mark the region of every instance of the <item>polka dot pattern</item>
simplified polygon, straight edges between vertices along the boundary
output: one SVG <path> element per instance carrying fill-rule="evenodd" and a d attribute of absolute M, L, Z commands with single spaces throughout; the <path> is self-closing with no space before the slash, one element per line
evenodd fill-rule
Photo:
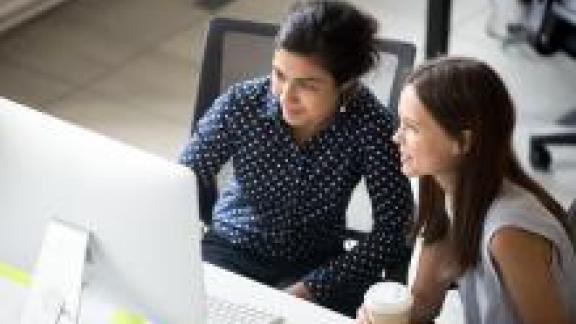
<path fill-rule="evenodd" d="M 266 77 L 235 85 L 216 100 L 208 112 L 199 122 L 194 135 L 181 154 L 180 162 L 194 170 L 199 178 L 209 179 L 215 176 L 225 162 L 232 159 L 234 174 L 221 193 L 214 210 L 213 230 L 233 244 L 252 253 L 260 258 L 290 262 L 301 262 L 340 248 L 344 237 L 346 209 L 354 188 L 364 175 L 373 208 L 374 230 L 351 251 L 344 253 L 327 264 L 310 272 L 303 281 L 318 301 L 329 299 L 345 287 L 364 289 L 378 278 L 383 268 L 394 265 L 408 257 L 409 251 L 405 244 L 404 229 L 412 210 L 412 196 L 409 183 L 399 170 L 399 154 L 391 140 L 393 121 L 391 116 L 367 88 L 362 87 L 348 103 L 346 109 L 340 109 L 331 125 L 302 145 L 296 145 L 292 140 L 289 127 L 283 122 L 277 98 L 270 92 L 270 78 Z"/>

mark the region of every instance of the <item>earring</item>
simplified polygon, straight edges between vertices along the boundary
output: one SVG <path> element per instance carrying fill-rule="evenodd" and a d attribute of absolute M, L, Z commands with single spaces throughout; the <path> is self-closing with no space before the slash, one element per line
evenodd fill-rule
<path fill-rule="evenodd" d="M 339 106 L 340 106 L 339 110 L 343 113 L 347 111 L 347 109 L 346 105 L 357 90 L 358 86 L 357 80 L 351 80 L 342 85 L 341 91 L 339 99 Z"/>

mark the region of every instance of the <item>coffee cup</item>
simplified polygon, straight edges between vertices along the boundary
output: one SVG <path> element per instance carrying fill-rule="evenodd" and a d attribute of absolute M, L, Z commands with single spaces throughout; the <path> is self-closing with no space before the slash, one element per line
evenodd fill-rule
<path fill-rule="evenodd" d="M 370 315 L 373 324 L 405 324 L 409 323 L 410 312 L 413 302 L 413 298 L 409 290 L 405 285 L 395 282 L 380 282 L 371 286 L 366 293 L 364 297 L 364 306 Z"/>

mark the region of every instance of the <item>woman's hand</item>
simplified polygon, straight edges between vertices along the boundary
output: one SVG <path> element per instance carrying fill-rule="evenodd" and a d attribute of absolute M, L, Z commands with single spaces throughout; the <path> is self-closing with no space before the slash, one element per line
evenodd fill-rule
<path fill-rule="evenodd" d="M 355 323 L 358 324 L 368 324 L 372 323 L 369 312 L 366 309 L 364 305 L 361 305 L 357 312 Z"/>
<path fill-rule="evenodd" d="M 286 290 L 284 291 L 296 297 L 308 300 L 312 300 L 312 296 L 310 292 L 303 282 L 299 281 L 292 285 L 284 289 Z"/>

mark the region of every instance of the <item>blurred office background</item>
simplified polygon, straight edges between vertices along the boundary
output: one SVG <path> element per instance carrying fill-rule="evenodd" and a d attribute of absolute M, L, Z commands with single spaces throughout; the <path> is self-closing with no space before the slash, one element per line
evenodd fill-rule
<path fill-rule="evenodd" d="M 175 160 L 188 135 L 197 85 L 197 79 L 202 52 L 203 36 L 207 22 L 213 16 L 224 16 L 276 23 L 294 0 L 69 0 L 38 16 L 0 34 L 0 95 L 105 134 L 171 160 Z M 576 152 L 574 148 L 552 147 L 553 164 L 550 172 L 536 172 L 529 167 L 527 161 L 528 133 L 552 125 L 554 120 L 576 105 L 576 60 L 560 53 L 547 57 L 538 56 L 526 43 L 504 47 L 500 40 L 489 37 L 486 30 L 488 20 L 497 33 L 503 33 L 505 22 L 515 19 L 518 9 L 514 0 L 453 0 L 449 53 L 474 56 L 490 62 L 505 79 L 516 102 L 518 111 L 518 127 L 516 135 L 516 150 L 524 165 L 566 206 L 576 195 Z M 427 0 L 351 0 L 379 19 L 381 36 L 404 39 L 414 42 L 418 49 L 417 63 L 424 59 Z M 0 16 L 4 7 L 19 0 L 0 0 Z"/>

